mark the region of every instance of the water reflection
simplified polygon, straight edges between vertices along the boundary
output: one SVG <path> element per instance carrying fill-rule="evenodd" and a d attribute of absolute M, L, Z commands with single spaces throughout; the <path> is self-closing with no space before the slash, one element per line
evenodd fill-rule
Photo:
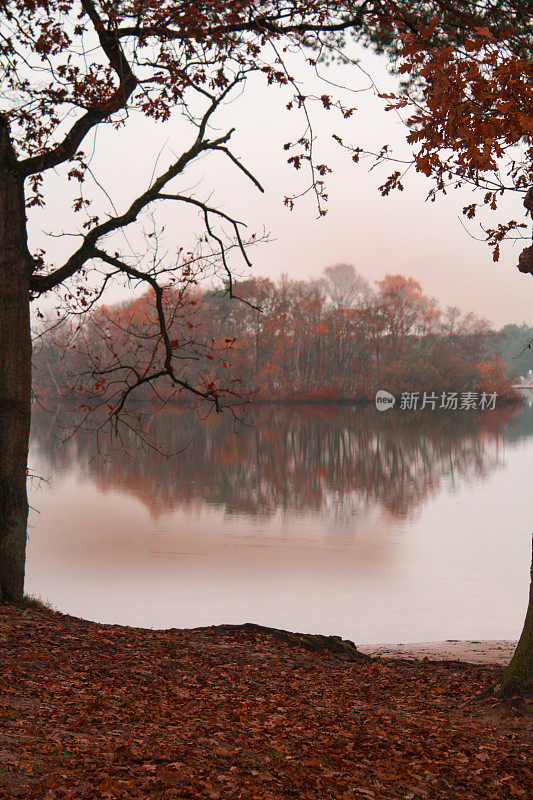
<path fill-rule="evenodd" d="M 32 486 L 26 591 L 45 597 L 62 611 L 98 621 L 152 627 L 187 627 L 248 620 L 290 629 L 339 634 L 359 642 L 418 641 L 452 638 L 513 638 L 521 629 L 529 582 L 531 506 L 530 477 L 533 442 L 533 407 L 526 407 L 494 413 L 407 414 L 350 408 L 261 407 L 254 412 L 254 427 L 235 426 L 227 415 L 202 421 L 191 412 L 175 411 L 150 421 L 155 441 L 171 451 L 186 449 L 175 458 L 165 458 L 126 431 L 124 449 L 114 440 L 77 435 L 63 444 L 54 415 L 36 410 L 33 420 L 31 462 L 34 472 L 50 479 L 50 485 Z M 58 411 L 59 420 L 70 421 L 72 416 Z"/>
<path fill-rule="evenodd" d="M 407 518 L 418 510 L 427 498 L 445 488 L 483 479 L 505 462 L 505 442 L 517 442 L 533 434 L 533 407 L 527 406 L 484 413 L 392 412 L 381 413 L 371 408 L 335 407 L 258 407 L 246 426 L 225 414 L 202 420 L 192 411 L 174 409 L 144 422 L 150 443 L 178 455 L 166 456 L 128 429 L 122 431 L 120 443 L 116 438 L 80 434 L 64 442 L 59 426 L 69 418 L 60 408 L 56 416 L 38 409 L 33 417 L 32 451 L 56 472 L 68 470 L 76 463 L 101 491 L 116 490 L 140 498 L 155 518 L 179 507 L 186 509 L 200 500 L 227 513 L 270 517 L 277 512 L 321 514 L 343 526 L 352 518 L 379 509 L 396 518 Z"/>

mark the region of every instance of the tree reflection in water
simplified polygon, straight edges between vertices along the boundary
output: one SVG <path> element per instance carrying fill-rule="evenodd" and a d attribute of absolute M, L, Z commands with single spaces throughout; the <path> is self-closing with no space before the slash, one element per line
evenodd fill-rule
<path fill-rule="evenodd" d="M 505 442 L 521 440 L 533 433 L 533 408 L 505 409 L 492 412 L 403 412 L 396 410 L 380 413 L 371 408 L 324 406 L 262 406 L 255 408 L 246 426 L 225 414 L 202 420 L 191 410 L 172 409 L 144 422 L 149 442 L 164 447 L 170 458 L 141 441 L 132 430 L 122 431 L 122 441 L 80 433 L 63 442 L 62 423 L 71 422 L 65 408 L 52 414 L 36 408 L 33 416 L 32 445 L 53 471 L 63 471 L 76 464 L 102 491 L 115 490 L 136 495 L 155 517 L 179 507 L 185 509 L 200 501 L 223 508 L 227 514 L 271 516 L 277 512 L 325 514 L 335 525 L 344 525 L 375 509 L 397 518 L 408 517 L 419 509 L 425 500 L 446 486 L 452 488 L 469 481 L 478 481 L 503 464 Z"/>

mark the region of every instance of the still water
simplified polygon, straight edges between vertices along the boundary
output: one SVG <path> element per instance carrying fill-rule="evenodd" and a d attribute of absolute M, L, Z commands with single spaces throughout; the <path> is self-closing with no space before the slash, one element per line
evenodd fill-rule
<path fill-rule="evenodd" d="M 338 634 L 360 643 L 427 641 L 451 638 L 514 638 L 519 635 L 527 602 L 532 524 L 533 392 L 524 392 L 527 402 L 518 409 L 489 412 L 406 412 L 342 407 L 262 407 L 254 412 L 251 425 L 236 424 L 227 413 L 202 421 L 192 412 L 173 410 L 151 421 L 155 443 L 176 455 L 170 459 L 126 430 L 123 441 L 79 434 L 67 440 L 55 415 L 36 409 L 32 427 L 31 471 L 47 481 L 32 480 L 26 591 L 49 601 L 59 610 L 91 620 L 154 628 L 185 627 L 250 621 L 294 630 Z"/>

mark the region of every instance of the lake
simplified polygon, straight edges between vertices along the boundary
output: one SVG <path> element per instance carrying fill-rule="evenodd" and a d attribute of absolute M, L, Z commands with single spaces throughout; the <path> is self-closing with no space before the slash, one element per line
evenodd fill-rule
<path fill-rule="evenodd" d="M 294 630 L 340 635 L 361 643 L 430 641 L 444 639 L 514 639 L 520 634 L 527 603 L 532 530 L 533 392 L 524 390 L 527 402 L 519 408 L 484 411 L 415 412 L 344 406 L 262 406 L 243 425 L 227 413 L 202 420 L 192 411 L 174 409 L 146 422 L 150 437 L 145 444 L 129 429 L 119 438 L 78 433 L 65 440 L 64 416 L 34 408 L 30 460 L 31 472 L 41 478 L 30 481 L 31 514 L 25 591 L 50 601 L 60 611 L 96 621 L 155 628 L 188 627 L 249 621 Z"/>

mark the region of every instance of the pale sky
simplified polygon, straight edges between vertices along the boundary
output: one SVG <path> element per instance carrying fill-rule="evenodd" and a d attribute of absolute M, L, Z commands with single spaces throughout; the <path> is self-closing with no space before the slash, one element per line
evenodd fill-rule
<path fill-rule="evenodd" d="M 296 279 L 317 277 L 326 266 L 341 262 L 353 263 L 362 275 L 374 282 L 388 273 L 401 273 L 419 280 L 425 293 L 436 297 L 442 307 L 453 305 L 487 318 L 498 327 L 508 322 L 533 324 L 533 278 L 519 274 L 516 263 L 524 242 L 504 244 L 500 261 L 494 264 L 489 246 L 468 236 L 461 220 L 475 237 L 482 235 L 476 221 L 468 221 L 461 214 L 462 207 L 475 199 L 470 190 L 454 191 L 432 203 L 424 201 L 431 184 L 425 177 L 409 173 L 405 180 L 405 191 L 382 198 L 377 188 L 395 168 L 393 164 L 369 173 L 370 162 L 353 164 L 348 153 L 332 140 L 331 133 L 339 133 L 344 141 L 378 150 L 387 142 L 405 155 L 405 128 L 394 113 L 383 111 L 384 102 L 370 92 L 357 92 L 369 83 L 357 67 L 321 67 L 322 75 L 355 91 L 337 91 L 344 105 L 358 108 L 352 117 L 344 122 L 337 113 L 323 111 L 318 104 L 311 105 L 318 163 L 325 162 L 335 171 L 326 178 L 329 198 L 327 216 L 318 220 L 316 204 L 311 194 L 298 201 L 293 212 L 283 206 L 283 197 L 304 187 L 306 176 L 288 166 L 282 144 L 303 134 L 304 121 L 299 113 L 285 111 L 288 91 L 254 79 L 240 97 L 223 109 L 217 120 L 221 131 L 236 127 L 230 147 L 266 188 L 263 195 L 221 154 L 211 154 L 201 159 L 172 185 L 181 192 L 193 188 L 193 195 L 248 223 L 249 229 L 260 233 L 264 225 L 274 241 L 259 245 L 249 254 L 254 264 L 251 274 L 276 278 L 285 273 Z M 122 130 L 100 129 L 91 167 L 121 213 L 138 193 L 147 188 L 159 153 L 156 175 L 190 144 L 195 131 L 179 117 L 161 125 L 133 117 Z M 47 183 L 54 195 L 45 210 L 30 210 L 30 245 L 58 253 L 59 264 L 77 245 L 71 237 L 44 241 L 41 231 L 77 231 L 81 221 L 69 214 L 63 172 L 49 177 Z M 181 243 L 186 250 L 194 243 L 191 234 L 197 220 L 197 212 L 177 204 L 157 208 L 157 218 L 165 222 L 168 249 Z M 493 227 L 511 217 L 525 221 L 521 195 L 513 193 L 501 206 L 501 213 L 487 213 L 484 221 Z M 394 89 L 394 81 L 386 72 L 384 60 L 360 50 L 362 62 L 383 92 Z M 99 187 L 86 185 L 87 194 L 95 198 L 94 212 L 104 217 L 110 205 Z M 319 82 L 308 71 L 309 83 L 317 94 L 336 94 L 335 88 Z M 105 297 L 109 303 L 127 297 L 128 291 L 113 286 Z M 128 240 L 137 248 L 135 231 L 128 231 Z M 83 148 L 88 155 L 94 145 L 91 138 Z M 238 270 L 242 277 L 251 273 L 245 266 Z M 300 74 L 295 61 L 294 75 Z"/>

